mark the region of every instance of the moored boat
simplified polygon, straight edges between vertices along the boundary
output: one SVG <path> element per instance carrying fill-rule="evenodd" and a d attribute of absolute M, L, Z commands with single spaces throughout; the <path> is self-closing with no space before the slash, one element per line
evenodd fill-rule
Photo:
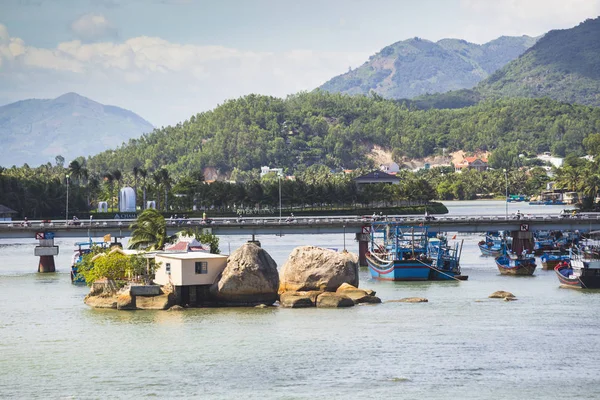
<path fill-rule="evenodd" d="M 479 241 L 478 246 L 483 256 L 491 256 L 496 257 L 500 256 L 504 252 L 503 248 L 508 245 L 507 242 L 507 238 L 504 237 L 503 233 L 495 232 L 487 232 L 485 238 L 486 239 Z"/>
<path fill-rule="evenodd" d="M 562 263 L 556 266 L 554 269 L 561 284 L 567 287 L 587 289 L 600 289 L 600 254 L 596 251 L 592 251 L 573 248 L 570 253 L 570 263 Z"/>
<path fill-rule="evenodd" d="M 379 280 L 402 281 L 449 280 L 455 279 L 460 280 L 459 254 L 457 246 L 452 249 L 441 241 L 432 240 L 430 246 L 428 227 L 412 227 L 402 226 L 393 222 L 373 222 L 371 229 L 371 241 L 366 258 L 371 277 Z"/>
<path fill-rule="evenodd" d="M 569 262 L 571 257 L 567 254 L 563 254 L 559 251 L 550 251 L 548 252 L 544 252 L 540 258 L 543 271 L 544 270 L 553 270 L 559 264 L 563 262 Z"/>
<path fill-rule="evenodd" d="M 509 275 L 532 276 L 536 268 L 535 258 L 534 258 L 533 254 L 529 254 L 515 258 L 511 258 L 508 253 L 496 258 L 495 261 L 498 269 L 501 274 L 505 275 Z"/>

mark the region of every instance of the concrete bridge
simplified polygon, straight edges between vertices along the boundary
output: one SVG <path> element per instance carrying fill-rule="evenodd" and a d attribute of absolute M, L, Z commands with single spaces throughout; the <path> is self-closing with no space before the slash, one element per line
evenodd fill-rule
<path fill-rule="evenodd" d="M 264 235 L 352 233 L 362 233 L 363 227 L 372 224 L 372 217 L 350 216 L 321 216 L 319 217 L 296 217 L 292 220 L 272 217 L 246 218 L 240 221 L 234 218 L 214 218 L 208 223 L 200 219 L 167 220 L 168 233 L 172 234 L 187 228 L 209 229 L 215 235 Z M 496 215 L 462 216 L 437 216 L 432 220 L 426 220 L 423 215 L 387 216 L 380 220 L 397 222 L 407 226 L 416 226 L 427 225 L 431 231 L 470 233 L 480 233 L 499 230 L 518 231 L 557 230 L 572 230 L 589 231 L 600 230 L 600 213 L 583 213 L 576 216 L 544 215 L 525 215 L 518 219 L 514 216 Z M 68 224 L 63 220 L 49 223 L 40 221 L 29 221 L 26 226 L 19 221 L 9 222 L 0 222 L 0 239 L 13 239 L 34 238 L 37 232 L 54 232 L 55 238 L 72 237 L 89 237 L 98 238 L 110 233 L 114 237 L 130 236 L 132 219 L 120 219 L 116 220 L 106 220 L 80 221 L 79 225 Z"/>

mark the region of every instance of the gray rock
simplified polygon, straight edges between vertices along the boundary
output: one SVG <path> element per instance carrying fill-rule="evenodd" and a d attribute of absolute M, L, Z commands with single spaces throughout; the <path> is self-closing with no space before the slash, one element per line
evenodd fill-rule
<path fill-rule="evenodd" d="M 338 308 L 353 307 L 355 304 L 353 300 L 347 296 L 335 293 L 329 292 L 324 292 L 317 297 L 316 307 L 321 308 Z"/>
<path fill-rule="evenodd" d="M 489 296 L 489 298 L 500 298 L 504 299 L 509 298 L 515 298 L 514 294 L 504 291 L 496 291 Z"/>
<path fill-rule="evenodd" d="M 313 290 L 334 292 L 344 283 L 358 286 L 358 259 L 356 255 L 351 253 L 339 253 L 333 250 L 310 246 L 302 246 L 294 249 L 280 271 L 280 282 L 279 293 L 290 291 L 308 291 Z"/>
<path fill-rule="evenodd" d="M 398 302 L 413 303 L 417 303 L 428 302 L 428 299 L 424 298 L 416 297 L 408 297 L 410 298 L 405 298 L 397 300 L 389 300 L 385 302 Z"/>
<path fill-rule="evenodd" d="M 229 305 L 249 305 L 254 306 L 260 304 L 272 305 L 278 298 L 277 292 L 279 285 L 279 277 L 276 263 L 266 251 L 252 243 L 246 243 L 238 249 L 228 258 L 226 267 L 217 282 L 211 286 L 210 293 L 217 301 Z"/>
<path fill-rule="evenodd" d="M 313 292 L 286 292 L 281 294 L 279 302 L 281 307 L 290 308 L 302 308 L 315 307 L 317 298 L 322 292 L 311 291 Z"/>

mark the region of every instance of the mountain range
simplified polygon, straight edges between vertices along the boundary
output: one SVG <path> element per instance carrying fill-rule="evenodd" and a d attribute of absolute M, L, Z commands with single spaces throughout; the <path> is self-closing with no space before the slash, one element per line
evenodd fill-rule
<path fill-rule="evenodd" d="M 537 39 L 529 36 L 511 37 L 503 36 L 490 42 L 480 45 L 457 39 L 445 39 L 435 42 L 417 38 L 397 42 L 384 48 L 361 66 L 342 75 L 333 78 L 320 87 L 323 90 L 348 94 L 368 94 L 372 91 L 386 98 L 410 98 L 430 93 L 438 93 L 461 89 L 470 89 L 534 45 Z"/>
<path fill-rule="evenodd" d="M 154 130 L 152 124 L 133 112 L 114 106 L 104 105 L 75 93 L 68 93 L 53 99 L 30 99 L 16 102 L 0 107 L 0 138 L 2 145 L 0 152 L 0 166 L 7 167 L 26 163 L 33 166 L 53 162 L 56 156 L 62 156 L 67 162 L 79 156 L 88 156 L 110 148 L 114 148 L 131 139 Z"/>

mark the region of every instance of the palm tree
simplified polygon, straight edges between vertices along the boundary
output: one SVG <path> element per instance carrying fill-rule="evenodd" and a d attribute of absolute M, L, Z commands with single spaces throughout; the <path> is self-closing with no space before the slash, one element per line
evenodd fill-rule
<path fill-rule="evenodd" d="M 109 206 L 112 211 L 113 205 L 113 185 L 114 179 L 113 175 L 109 173 L 105 173 L 103 176 L 104 181 L 108 184 L 109 188 Z"/>
<path fill-rule="evenodd" d="M 165 201 L 164 200 L 165 211 L 168 211 L 168 192 L 171 188 L 173 182 L 169 175 L 168 171 L 164 168 L 159 171 L 160 176 L 160 180 L 164 191 Z"/>
<path fill-rule="evenodd" d="M 118 210 L 120 210 L 120 192 L 121 184 L 122 174 L 120 170 L 114 170 L 112 173 L 112 174 L 114 178 L 117 182 L 118 183 L 117 188 L 117 194 Z"/>
<path fill-rule="evenodd" d="M 132 234 L 129 244 L 129 248 L 134 249 L 159 250 L 164 248 L 165 244 L 172 242 L 174 238 L 167 235 L 167 231 L 166 222 L 163 216 L 156 209 L 147 209 L 142 212 L 134 223 L 130 227 Z"/>
<path fill-rule="evenodd" d="M 134 182 L 134 191 L 136 198 L 136 211 L 137 209 L 137 181 L 140 170 L 137 166 L 134 166 L 132 172 L 133 170 Z"/>
<path fill-rule="evenodd" d="M 160 189 L 162 181 L 162 177 L 159 171 L 157 171 L 152 174 L 152 178 L 154 181 L 156 188 L 156 208 L 160 210 Z"/>
<path fill-rule="evenodd" d="M 143 188 L 143 200 L 142 209 L 143 211 L 146 207 L 146 186 L 147 170 L 145 169 L 141 169 L 141 167 L 138 171 L 138 173 L 142 180 Z"/>

